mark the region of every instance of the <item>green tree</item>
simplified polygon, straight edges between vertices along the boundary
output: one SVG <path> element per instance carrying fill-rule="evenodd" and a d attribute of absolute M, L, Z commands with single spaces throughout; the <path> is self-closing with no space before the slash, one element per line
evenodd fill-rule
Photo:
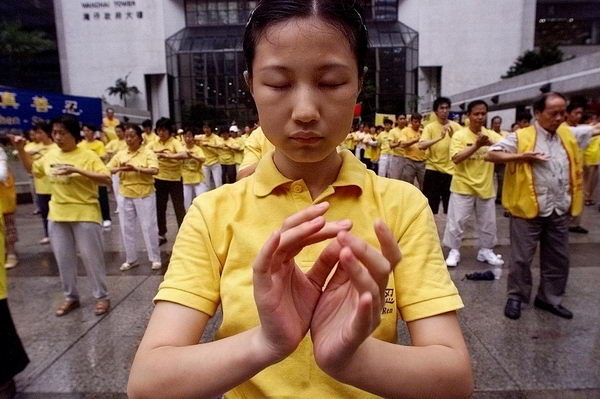
<path fill-rule="evenodd" d="M 20 23 L 3 21 L 0 24 L 0 57 L 5 57 L 8 62 L 9 67 L 6 73 L 7 82 L 11 82 L 11 85 L 18 85 L 19 81 L 19 71 L 25 70 L 34 56 L 42 52 L 54 49 L 55 45 L 51 40 L 47 39 L 44 32 L 36 31 L 25 31 Z"/>
<path fill-rule="evenodd" d="M 118 78 L 115 82 L 114 86 L 107 87 L 107 89 L 109 96 L 118 95 L 120 100 L 123 101 L 125 107 L 127 107 L 127 97 L 132 95 L 136 95 L 140 93 L 139 89 L 135 86 L 129 86 L 127 81 L 129 74 L 128 74 L 123 78 Z"/>
<path fill-rule="evenodd" d="M 507 72 L 507 73 L 501 77 L 504 79 L 516 76 L 562 62 L 564 57 L 563 52 L 558 47 L 555 43 L 554 45 L 541 45 L 538 51 L 532 50 L 526 51 L 523 55 L 519 56 Z"/>

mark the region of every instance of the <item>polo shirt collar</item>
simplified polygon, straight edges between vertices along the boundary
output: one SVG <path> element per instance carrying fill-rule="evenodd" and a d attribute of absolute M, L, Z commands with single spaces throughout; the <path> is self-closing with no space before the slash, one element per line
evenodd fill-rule
<path fill-rule="evenodd" d="M 254 174 L 254 184 L 253 191 L 256 196 L 261 197 L 269 195 L 276 188 L 294 181 L 282 175 L 275 165 L 273 159 L 273 155 L 274 151 L 271 151 L 260 160 Z M 367 176 L 366 167 L 352 153 L 347 150 L 342 150 L 340 154 L 342 158 L 342 165 L 339 173 L 336 179 L 331 185 L 333 187 L 344 187 L 353 186 L 358 188 L 362 194 L 364 188 L 365 180 Z"/>

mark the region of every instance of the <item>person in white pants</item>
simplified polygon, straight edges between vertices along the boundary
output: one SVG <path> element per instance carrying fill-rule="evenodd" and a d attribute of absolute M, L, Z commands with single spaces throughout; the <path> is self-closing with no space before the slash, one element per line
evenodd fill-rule
<path fill-rule="evenodd" d="M 158 162 L 156 154 L 142 145 L 143 140 L 142 131 L 139 126 L 131 124 L 126 126 L 125 135 L 125 140 L 128 148 L 116 153 L 107 166 L 113 174 L 119 174 L 119 192 L 122 197 L 119 215 L 121 233 L 126 255 L 126 260 L 120 267 L 121 272 L 128 270 L 139 265 L 137 257 L 136 242 L 136 225 L 139 224 L 151 266 L 153 270 L 161 269 L 162 265 L 160 258 L 157 219 L 154 177 L 158 172 Z"/>
<path fill-rule="evenodd" d="M 480 247 L 477 257 L 477 261 L 486 262 L 492 266 L 495 277 L 500 278 L 503 261 L 500 255 L 495 254 L 492 249 L 496 244 L 496 227 L 495 198 L 496 194 L 493 179 L 494 167 L 492 163 L 485 161 L 484 157 L 490 145 L 501 140 L 502 136 L 484 127 L 488 108 L 484 101 L 476 100 L 468 104 L 467 113 L 470 123 L 469 127 L 459 130 L 452 135 L 450 146 L 450 157 L 456 166 L 450 189 L 451 193 L 450 197 L 448 217 L 443 238 L 443 244 L 451 249 L 446 260 L 447 266 L 456 267 L 460 260 L 460 248 L 466 222 L 473 213 L 475 213 Z"/>
<path fill-rule="evenodd" d="M 102 158 L 104 162 L 108 163 L 113 156 L 118 152 L 128 148 L 124 139 L 124 125 L 120 124 L 115 127 L 115 132 L 117 136 L 117 139 L 114 139 L 105 144 L 105 148 L 106 154 Z M 117 207 L 114 213 L 118 215 L 121 204 L 122 198 L 119 192 L 120 183 L 119 182 L 119 174 L 112 174 L 112 188 L 116 203 Z"/>
<path fill-rule="evenodd" d="M 196 141 L 203 149 L 205 156 L 205 160 L 203 168 L 207 186 L 210 189 L 218 188 L 223 184 L 222 179 L 222 168 L 219 159 L 220 151 L 223 147 L 223 140 L 216 134 L 212 132 L 210 126 L 206 125 L 203 128 L 203 134 L 196 137 Z"/>
<path fill-rule="evenodd" d="M 188 155 L 188 159 L 184 160 L 182 166 L 182 173 L 184 196 L 184 204 L 186 211 L 188 210 L 195 197 L 209 190 L 205 180 L 202 166 L 205 160 L 204 152 L 200 146 L 196 145 L 194 137 L 193 131 L 187 130 L 184 135 L 185 148 Z"/>

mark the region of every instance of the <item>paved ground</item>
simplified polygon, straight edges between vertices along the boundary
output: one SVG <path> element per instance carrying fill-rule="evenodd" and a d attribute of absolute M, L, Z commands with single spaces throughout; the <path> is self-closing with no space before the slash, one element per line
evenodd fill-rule
<path fill-rule="evenodd" d="M 125 398 L 125 388 L 132 359 L 152 309 L 151 301 L 165 271 L 153 272 L 148 264 L 124 273 L 117 270 L 123 258 L 117 222 L 111 231 L 105 233 L 107 251 L 106 256 L 113 309 L 106 317 L 93 316 L 93 300 L 82 269 L 79 281 L 83 307 L 62 318 L 55 318 L 54 310 L 62 298 L 57 268 L 49 247 L 36 244 L 41 237 L 41 221 L 33 215 L 31 205 L 19 206 L 17 223 L 21 240 L 18 244 L 21 264 L 9 272 L 10 308 L 31 360 L 26 370 L 16 378 L 21 399 L 72 398 Z M 565 320 L 529 307 L 524 307 L 522 319 L 515 321 L 508 320 L 502 314 L 505 297 L 506 278 L 496 281 L 475 282 L 463 280 L 465 272 L 485 269 L 484 265 L 475 261 L 476 237 L 469 231 L 463 251 L 463 261 L 451 274 L 467 306 L 459 314 L 464 333 L 470 348 L 476 383 L 475 398 L 600 398 L 600 222 L 600 214 L 596 208 L 587 208 L 583 219 L 590 235 L 571 235 L 572 266 L 569 284 L 564 303 L 575 315 L 574 320 Z M 498 251 L 508 260 L 508 221 L 498 209 L 499 243 Z M 162 248 L 165 265 L 177 229 L 171 225 L 168 237 L 170 242 Z M 400 342 L 407 343 L 408 338 L 404 325 L 399 322 Z M 219 321 L 214 319 L 204 339 L 209 339 Z"/>

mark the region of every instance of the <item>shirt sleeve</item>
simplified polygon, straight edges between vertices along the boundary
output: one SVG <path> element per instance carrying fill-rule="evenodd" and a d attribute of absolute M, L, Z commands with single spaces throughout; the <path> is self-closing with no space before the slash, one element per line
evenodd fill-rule
<path fill-rule="evenodd" d="M 570 128 L 580 148 L 583 149 L 587 148 L 592 137 L 593 127 L 589 125 L 580 125 L 575 127 L 570 127 Z"/>
<path fill-rule="evenodd" d="M 517 137 L 516 133 L 512 132 L 505 137 L 501 140 L 490 147 L 488 151 L 503 151 L 509 153 L 513 153 L 513 154 L 518 152 L 518 146 Z"/>
<path fill-rule="evenodd" d="M 450 143 L 449 154 L 451 159 L 457 154 L 465 149 L 466 145 L 466 144 L 463 138 L 455 133 L 452 137 Z"/>
<path fill-rule="evenodd" d="M 420 141 L 428 141 L 432 140 L 431 135 L 431 128 L 428 126 L 426 126 L 423 130 L 422 135 L 421 133 Z"/>
<path fill-rule="evenodd" d="M 89 170 L 96 173 L 104 174 L 110 176 L 110 173 L 108 169 L 106 164 L 103 163 L 101 159 L 97 154 L 92 152 L 93 154 L 92 160 L 90 162 L 89 166 Z"/>
<path fill-rule="evenodd" d="M 398 216 L 395 228 L 399 236 L 398 243 L 402 256 L 402 260 L 394 269 L 394 283 L 396 291 L 397 306 L 403 320 L 408 322 L 463 308 L 463 304 L 457 289 L 451 279 L 446 266 L 433 216 L 426 199 L 417 189 L 411 186 L 406 188 L 402 187 L 404 192 L 408 191 L 405 201 L 398 206 L 403 209 L 412 209 L 404 212 L 403 216 Z"/>
<path fill-rule="evenodd" d="M 221 266 L 210 238 L 209 230 L 200 208 L 195 200 L 188 212 L 175 241 L 169 266 L 154 302 L 161 301 L 169 301 L 200 311 L 212 316 L 215 312 L 220 302 L 220 282 Z"/>
<path fill-rule="evenodd" d="M 186 152 L 186 148 L 185 147 L 182 143 L 178 141 L 174 141 L 174 148 L 176 152 L 176 153 L 185 152 Z"/>
<path fill-rule="evenodd" d="M 147 154 L 147 168 L 152 168 L 159 169 L 159 165 L 157 155 L 152 151 L 148 151 Z"/>
<path fill-rule="evenodd" d="M 246 141 L 242 163 L 240 165 L 239 169 L 241 170 L 254 164 L 258 163 L 262 156 L 262 150 L 260 145 L 256 139 L 258 133 L 253 132 Z"/>
<path fill-rule="evenodd" d="M 100 156 L 104 156 L 106 153 L 106 151 L 104 143 L 102 141 L 96 140 L 97 144 L 96 144 L 98 148 L 98 155 Z"/>
<path fill-rule="evenodd" d="M 46 175 L 44 165 L 44 163 L 46 155 L 45 155 L 40 158 L 32 162 L 32 175 L 37 178 L 42 178 Z"/>

